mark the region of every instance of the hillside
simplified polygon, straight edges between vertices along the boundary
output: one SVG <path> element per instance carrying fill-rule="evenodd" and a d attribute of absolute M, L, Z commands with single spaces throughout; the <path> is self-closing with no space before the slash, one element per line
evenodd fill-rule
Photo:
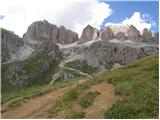
<path fill-rule="evenodd" d="M 124 66 L 117 69 L 112 70 L 108 70 L 102 73 L 97 74 L 95 79 L 81 77 L 67 81 L 57 81 L 55 84 L 28 88 L 22 89 L 5 94 L 3 94 L 2 100 L 4 103 L 2 106 L 2 118 L 122 118 L 158 118 L 158 87 L 159 77 L 158 66 L 159 66 L 157 53 L 149 56 L 136 61 L 135 63 Z"/>

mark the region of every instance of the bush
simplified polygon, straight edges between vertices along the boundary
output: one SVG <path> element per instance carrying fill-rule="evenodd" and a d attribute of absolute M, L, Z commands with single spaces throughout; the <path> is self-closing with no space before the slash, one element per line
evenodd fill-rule
<path fill-rule="evenodd" d="M 92 105 L 94 101 L 94 100 L 97 96 L 97 95 L 101 94 L 100 93 L 96 91 L 97 92 L 90 92 L 84 95 L 85 96 L 81 99 L 80 104 L 80 105 L 82 108 L 86 108 Z"/>
<path fill-rule="evenodd" d="M 77 99 L 79 94 L 78 90 L 74 89 L 72 89 L 66 93 L 63 97 L 63 100 L 66 101 L 73 101 Z"/>

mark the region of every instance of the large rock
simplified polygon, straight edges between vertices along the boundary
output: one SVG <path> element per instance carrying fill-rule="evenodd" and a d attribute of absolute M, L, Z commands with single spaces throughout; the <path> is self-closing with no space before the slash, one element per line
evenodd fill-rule
<path fill-rule="evenodd" d="M 128 31 L 130 26 L 128 25 L 116 24 L 118 25 L 110 25 L 106 26 L 109 27 L 113 33 L 115 35 L 119 33 L 120 32 L 125 34 L 126 36 L 128 33 Z"/>
<path fill-rule="evenodd" d="M 119 33 L 115 34 L 115 37 L 116 39 L 124 41 L 126 38 L 125 33 L 121 32 L 117 32 Z"/>
<path fill-rule="evenodd" d="M 155 43 L 156 43 L 156 41 L 152 36 L 152 32 L 150 31 L 147 30 L 149 29 L 144 29 L 143 32 L 143 36 L 142 34 L 143 38 L 143 42 L 150 44 Z"/>
<path fill-rule="evenodd" d="M 38 21 L 31 24 L 28 28 L 27 32 L 24 34 L 23 39 L 26 41 L 37 41 L 41 42 L 45 41 L 49 41 L 52 42 L 50 41 L 56 42 L 57 39 L 58 29 L 56 25 L 51 24 L 44 20 L 45 21 Z"/>
<path fill-rule="evenodd" d="M 93 26 L 87 25 L 83 30 L 80 40 L 81 41 L 78 43 L 83 43 L 88 41 L 95 40 L 98 38 L 98 30 L 97 29 L 92 27 Z"/>
<path fill-rule="evenodd" d="M 153 38 L 155 39 L 155 43 L 158 44 L 159 44 L 159 32 L 155 32 L 157 33 L 153 33 Z"/>
<path fill-rule="evenodd" d="M 29 26 L 27 31 L 24 35 L 23 38 L 26 42 L 30 43 L 43 42 L 47 41 L 48 42 L 58 43 L 67 44 L 74 42 L 78 40 L 78 34 L 70 30 L 64 29 L 66 28 L 62 26 L 58 28 L 57 26 L 50 23 L 45 20 L 43 21 L 38 21 L 33 23 Z"/>
<path fill-rule="evenodd" d="M 100 41 L 93 43 L 88 49 L 86 53 L 84 55 L 84 59 L 86 59 L 89 65 L 95 67 L 105 66 L 109 66 L 115 64 L 115 63 L 122 64 L 127 64 L 131 63 L 140 58 L 146 56 L 155 52 L 158 53 L 158 46 L 150 45 L 146 44 L 132 43 L 118 42 L 120 43 L 114 43 L 106 41 Z"/>
<path fill-rule="evenodd" d="M 140 32 L 136 29 L 137 28 L 132 25 L 131 24 L 128 31 L 128 35 L 127 38 L 135 42 L 141 42 L 141 39 Z"/>
<path fill-rule="evenodd" d="M 18 36 L 12 32 L 6 30 L 2 28 L 1 29 L 1 56 L 2 62 L 5 62 L 11 60 L 13 55 L 21 48 L 24 44 L 23 40 Z"/>
<path fill-rule="evenodd" d="M 109 27 L 104 28 L 106 29 L 100 31 L 99 37 L 103 40 L 107 40 L 108 41 L 113 39 L 114 37 L 114 35 L 112 31 Z"/>
<path fill-rule="evenodd" d="M 78 40 L 78 34 L 70 30 L 65 29 L 65 27 L 64 26 L 60 26 L 58 29 L 58 33 L 56 42 L 58 43 L 67 44 L 72 43 Z"/>

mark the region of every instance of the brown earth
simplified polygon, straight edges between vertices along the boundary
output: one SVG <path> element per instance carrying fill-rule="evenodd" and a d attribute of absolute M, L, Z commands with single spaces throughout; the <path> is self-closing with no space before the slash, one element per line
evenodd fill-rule
<path fill-rule="evenodd" d="M 51 91 L 43 95 L 30 99 L 21 105 L 11 109 L 8 109 L 6 112 L 2 113 L 2 118 L 22 118 L 50 118 L 49 109 L 55 105 L 57 100 L 59 100 L 61 96 L 63 96 L 70 88 L 68 85 L 67 87 L 61 88 L 55 91 Z M 86 92 L 91 91 L 97 91 L 101 94 L 97 96 L 92 106 L 82 110 L 85 112 L 85 118 L 103 118 L 103 114 L 107 108 L 108 109 L 115 101 L 122 99 L 122 97 L 114 95 L 114 86 L 105 82 L 101 83 L 96 85 L 90 86 L 90 88 L 86 90 Z M 80 84 L 84 83 L 87 80 L 80 80 Z M 77 106 L 79 110 L 80 107 L 79 107 L 76 102 L 74 106 Z M 55 116 L 55 118 L 60 118 L 57 116 Z M 76 107 L 75 108 L 76 110 Z"/>

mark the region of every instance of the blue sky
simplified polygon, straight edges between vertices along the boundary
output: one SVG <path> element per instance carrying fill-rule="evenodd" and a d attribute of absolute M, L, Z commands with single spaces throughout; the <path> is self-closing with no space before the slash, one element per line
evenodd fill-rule
<path fill-rule="evenodd" d="M 130 1 L 120 1 L 122 2 L 114 1 L 111 1 L 107 2 L 110 6 L 113 11 L 112 15 L 110 16 L 106 19 L 104 21 L 101 26 L 103 28 L 105 24 L 105 23 L 110 22 L 114 23 L 118 23 L 123 20 L 127 17 L 130 18 L 133 14 L 135 12 L 140 12 L 142 14 L 149 14 L 154 22 L 156 22 L 156 25 L 151 27 L 151 30 L 154 31 L 159 31 L 159 12 L 158 8 L 159 4 L 158 1 L 143 1 L 139 2 L 138 0 L 138 2 L 132 1 L 128 2 Z M 150 22 L 149 20 L 148 22 Z"/>

